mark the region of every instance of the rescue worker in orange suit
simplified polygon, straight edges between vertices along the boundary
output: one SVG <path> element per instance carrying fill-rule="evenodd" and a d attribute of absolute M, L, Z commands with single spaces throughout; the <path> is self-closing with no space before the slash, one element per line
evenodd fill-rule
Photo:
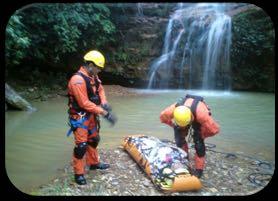
<path fill-rule="evenodd" d="M 193 140 L 195 147 L 195 157 L 194 155 L 195 167 L 191 171 L 191 173 L 199 178 L 202 176 L 205 165 L 205 149 L 206 151 L 204 140 L 206 138 L 214 135 L 219 132 L 219 125 L 213 119 L 211 115 L 210 110 L 205 102 L 201 96 L 196 96 L 187 94 L 185 97 L 181 97 L 177 102 L 171 105 L 163 110 L 160 115 L 160 121 L 172 127 L 173 126 L 176 145 L 181 148 L 188 154 L 188 146 L 186 140 L 190 126 L 193 130 Z"/>
<path fill-rule="evenodd" d="M 86 180 L 84 176 L 86 164 L 91 169 L 105 169 L 109 168 L 109 164 L 103 163 L 100 162 L 99 155 L 97 149 L 98 144 L 100 140 L 99 131 L 100 127 L 99 120 L 99 114 L 111 123 L 111 125 L 114 125 L 117 119 L 111 112 L 112 110 L 107 101 L 104 89 L 98 76 L 98 73 L 104 68 L 105 62 L 105 57 L 99 52 L 95 50 L 88 52 L 84 57 L 84 64 L 70 79 L 68 83 L 69 109 L 68 111 L 69 115 L 69 124 L 71 127 L 67 135 L 69 136 L 72 131 L 74 132 L 75 145 L 72 158 L 73 162 L 73 167 L 75 175 L 75 182 L 80 185 L 86 185 Z"/>

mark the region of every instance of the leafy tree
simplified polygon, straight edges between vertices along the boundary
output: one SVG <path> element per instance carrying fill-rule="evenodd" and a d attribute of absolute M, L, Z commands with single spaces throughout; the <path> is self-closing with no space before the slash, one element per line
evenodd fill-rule
<path fill-rule="evenodd" d="M 22 59 L 26 56 L 28 48 L 30 47 L 30 42 L 31 40 L 28 35 L 26 28 L 22 22 L 22 17 L 17 11 L 10 19 L 7 25 L 6 30 L 6 38 L 5 42 L 6 52 L 6 59 L 7 65 L 15 65 L 20 63 Z"/>
<path fill-rule="evenodd" d="M 231 52 L 231 60 L 233 72 L 235 74 L 234 78 L 234 82 L 236 82 L 243 86 L 249 85 L 250 89 L 273 91 L 274 89 L 274 29 L 273 24 L 270 18 L 266 14 L 263 10 L 259 9 L 253 9 L 239 14 L 233 18 L 233 38 Z"/>
<path fill-rule="evenodd" d="M 15 50 L 18 55 L 18 58 L 14 64 L 19 64 L 20 59 L 25 58 L 32 61 L 38 61 L 45 64 L 54 66 L 60 63 L 62 58 L 67 58 L 67 54 L 82 54 L 89 49 L 96 48 L 104 48 L 109 42 L 113 42 L 114 38 L 115 26 L 110 20 L 110 11 L 104 4 L 96 3 L 76 3 L 72 4 L 68 3 L 57 3 L 49 4 L 39 3 L 41 4 L 32 4 L 17 11 L 17 15 L 13 15 L 10 20 L 6 30 L 7 34 L 6 43 L 6 47 L 7 63 L 12 63 L 12 56 Z M 12 25 L 16 23 L 16 26 Z"/>

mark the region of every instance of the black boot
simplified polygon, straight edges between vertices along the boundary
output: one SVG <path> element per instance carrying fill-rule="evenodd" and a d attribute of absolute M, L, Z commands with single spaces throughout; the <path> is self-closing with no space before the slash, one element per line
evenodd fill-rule
<path fill-rule="evenodd" d="M 75 176 L 75 182 L 80 185 L 86 185 L 87 183 L 85 178 L 83 174 L 77 174 L 73 175 Z"/>
<path fill-rule="evenodd" d="M 200 178 L 201 178 L 201 177 L 203 174 L 203 170 L 201 169 L 195 169 L 192 174 L 197 177 Z"/>
<path fill-rule="evenodd" d="M 100 163 L 96 165 L 91 165 L 90 168 L 90 170 L 101 169 L 106 169 L 110 167 L 110 165 L 105 163 Z"/>

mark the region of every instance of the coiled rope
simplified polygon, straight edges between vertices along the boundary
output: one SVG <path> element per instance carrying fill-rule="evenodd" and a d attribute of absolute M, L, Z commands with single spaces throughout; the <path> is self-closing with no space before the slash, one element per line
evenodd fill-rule
<path fill-rule="evenodd" d="M 260 187 L 265 186 L 267 181 L 271 181 L 270 180 L 273 175 L 274 174 L 269 172 L 273 170 L 274 170 L 274 164 L 272 164 L 266 161 L 264 161 L 254 157 L 239 153 L 226 152 L 218 151 L 220 150 L 215 150 L 216 146 L 215 144 L 209 143 L 205 143 L 206 149 L 208 151 L 225 155 L 225 158 L 230 160 L 234 160 L 241 156 L 241 157 L 250 159 L 256 162 L 251 163 L 265 170 L 268 170 L 268 172 L 256 172 L 250 173 L 247 177 L 248 180 L 253 184 Z M 188 142 L 190 148 L 194 148 L 194 143 L 192 143 L 192 132 L 189 132 L 188 138 L 187 142 Z M 162 139 L 163 142 L 168 143 L 175 144 L 175 142 L 166 139 Z"/>

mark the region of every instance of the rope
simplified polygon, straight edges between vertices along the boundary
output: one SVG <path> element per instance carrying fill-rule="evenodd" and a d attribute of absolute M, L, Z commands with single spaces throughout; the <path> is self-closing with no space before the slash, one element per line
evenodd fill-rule
<path fill-rule="evenodd" d="M 266 169 L 270 170 L 275 166 L 268 162 L 260 160 L 254 157 L 248 156 L 244 154 L 234 153 L 224 152 L 213 150 L 216 146 L 217 145 L 206 143 L 206 146 L 207 150 L 217 153 L 224 154 L 226 154 L 225 158 L 228 159 L 234 160 L 235 159 L 239 157 L 237 156 L 241 156 L 256 161 L 256 164 L 253 164 Z M 269 180 L 270 182 L 270 180 L 273 175 L 273 173 L 255 172 L 248 174 L 247 178 L 251 183 L 257 186 L 259 186 L 261 187 L 266 185 Z M 234 175 L 229 172 L 231 171 L 228 171 L 229 175 L 232 176 Z"/>
<path fill-rule="evenodd" d="M 273 174 L 267 173 L 252 173 L 248 175 L 248 180 L 252 183 L 258 186 L 265 186 L 266 184 L 266 182 L 270 181 L 271 177 L 272 179 Z M 259 178 L 261 177 L 266 177 L 264 178 Z"/>
<path fill-rule="evenodd" d="M 253 162 L 253 165 L 255 165 L 264 169 L 271 170 L 274 168 L 274 164 L 269 163 L 269 162 L 258 159 L 254 157 L 243 154 L 237 153 L 225 152 L 214 150 L 216 147 L 216 145 L 211 143 L 205 143 L 206 149 L 207 150 L 216 153 L 224 154 L 226 159 L 233 160 L 234 160 L 240 156 L 246 158 L 250 159 L 256 162 L 255 164 Z M 248 175 L 247 178 L 251 183 L 257 186 L 265 186 L 266 184 L 266 182 L 270 181 L 270 180 L 273 175 L 273 173 L 257 172 L 253 172 Z M 190 148 L 194 148 L 194 144 L 188 142 L 192 142 L 192 130 L 189 130 L 188 140 L 187 141 L 189 145 Z M 165 140 L 160 140 L 166 143 L 171 143 L 173 144 L 174 142 L 169 140 L 163 139 Z M 232 175 L 230 174 L 232 173 L 228 172 L 230 176 Z"/>
<path fill-rule="evenodd" d="M 192 141 L 193 137 L 194 131 L 192 127 L 193 126 L 190 126 L 188 134 L 188 139 L 187 140 L 188 144 L 193 142 L 193 139 Z"/>
<path fill-rule="evenodd" d="M 274 165 L 266 161 L 261 160 L 257 158 L 243 154 L 237 153 L 228 152 L 224 152 L 216 150 L 213 149 L 216 148 L 216 145 L 211 143 L 205 143 L 206 149 L 207 150 L 213 152 L 222 154 L 226 155 L 225 158 L 230 159 L 235 159 L 239 157 L 237 156 L 240 156 L 251 159 L 257 162 L 257 165 L 261 167 L 265 166 L 266 168 L 264 169 L 271 169 Z M 175 142 L 167 139 L 161 139 L 162 142 L 167 143 L 175 144 Z M 194 148 L 194 144 L 193 143 L 189 143 L 189 140 L 188 143 L 190 148 Z M 192 139 L 192 137 L 189 136 L 187 137 Z M 190 132 L 189 134 L 191 134 Z"/>

